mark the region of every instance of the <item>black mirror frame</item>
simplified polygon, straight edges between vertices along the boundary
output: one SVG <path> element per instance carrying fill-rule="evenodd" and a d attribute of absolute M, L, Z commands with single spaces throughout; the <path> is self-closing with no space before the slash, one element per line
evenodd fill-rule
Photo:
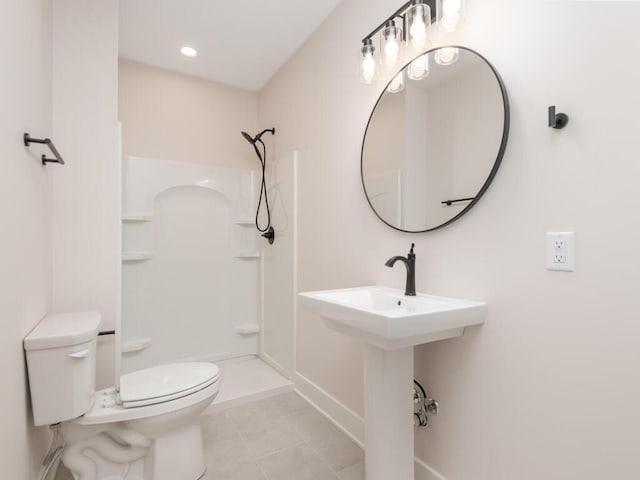
<path fill-rule="evenodd" d="M 433 228 L 422 230 L 405 230 L 392 225 L 380 216 L 373 206 L 369 197 L 365 184 L 363 166 L 364 168 L 364 149 L 367 133 L 374 113 L 377 107 L 394 77 L 390 81 L 384 88 L 373 108 L 366 126 L 363 138 L 361 152 L 361 179 L 364 193 L 368 203 L 374 213 L 383 223 L 396 230 L 407 233 L 423 233 L 433 231 L 449 225 L 459 219 L 465 214 L 479 201 L 491 184 L 500 166 L 506 150 L 510 127 L 510 114 L 509 101 L 505 85 L 500 75 L 493 65 L 482 55 L 470 48 L 457 45 L 443 45 L 429 50 L 416 56 L 403 66 L 396 74 L 406 69 L 412 61 L 419 57 L 436 51 L 442 48 L 456 48 L 470 52 L 476 55 L 484 61 L 489 67 L 493 73 L 497 81 L 501 91 L 503 102 L 504 123 L 502 137 L 497 156 L 493 166 L 488 176 L 483 185 L 472 201 L 458 214 L 447 221 Z"/>

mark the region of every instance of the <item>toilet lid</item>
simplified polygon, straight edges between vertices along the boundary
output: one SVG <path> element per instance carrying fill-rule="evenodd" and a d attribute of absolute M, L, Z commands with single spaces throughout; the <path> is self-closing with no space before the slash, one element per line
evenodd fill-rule
<path fill-rule="evenodd" d="M 216 364 L 200 362 L 196 363 L 192 362 L 162 365 L 130 373 L 122 376 L 120 380 L 120 400 L 124 408 L 154 404 L 171 400 L 185 396 L 202 389 L 217 381 L 219 376 L 219 369 Z"/>

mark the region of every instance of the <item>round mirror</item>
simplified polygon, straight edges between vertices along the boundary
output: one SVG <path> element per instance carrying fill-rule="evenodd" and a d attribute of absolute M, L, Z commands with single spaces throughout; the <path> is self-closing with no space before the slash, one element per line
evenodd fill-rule
<path fill-rule="evenodd" d="M 363 187 L 370 205 L 380 219 L 393 228 L 408 232 L 426 232 L 450 224 L 471 209 L 487 189 L 498 169 L 506 146 L 509 128 L 509 107 L 505 87 L 497 71 L 484 57 L 466 47 L 442 47 L 419 56 L 404 67 L 382 92 L 369 119 L 362 147 L 361 168 Z"/>

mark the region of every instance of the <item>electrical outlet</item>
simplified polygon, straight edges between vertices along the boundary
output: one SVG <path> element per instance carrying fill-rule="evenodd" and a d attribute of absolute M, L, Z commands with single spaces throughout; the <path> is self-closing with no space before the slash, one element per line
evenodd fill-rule
<path fill-rule="evenodd" d="M 566 253 L 566 249 L 567 243 L 565 239 L 561 238 L 556 238 L 552 240 L 553 257 L 552 260 L 553 264 L 565 264 L 567 256 Z"/>
<path fill-rule="evenodd" d="M 548 232 L 546 246 L 546 267 L 548 270 L 571 271 L 575 270 L 575 232 Z"/>

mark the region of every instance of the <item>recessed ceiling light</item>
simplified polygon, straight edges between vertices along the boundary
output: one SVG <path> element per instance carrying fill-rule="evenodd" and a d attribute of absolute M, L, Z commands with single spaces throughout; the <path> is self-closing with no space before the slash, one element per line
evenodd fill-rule
<path fill-rule="evenodd" d="M 180 50 L 180 51 L 184 56 L 191 57 L 196 57 L 198 53 L 196 49 L 192 47 L 187 46 L 183 46 Z"/>

